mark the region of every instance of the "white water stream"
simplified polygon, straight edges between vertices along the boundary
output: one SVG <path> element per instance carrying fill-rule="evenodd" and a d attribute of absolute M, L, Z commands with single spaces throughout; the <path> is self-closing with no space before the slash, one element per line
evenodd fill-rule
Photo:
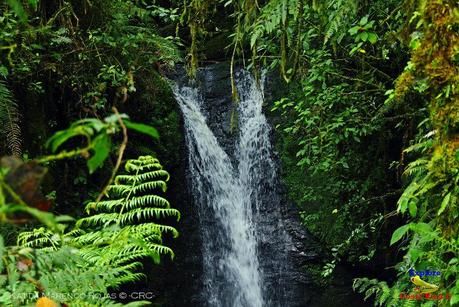
<path fill-rule="evenodd" d="M 238 106 L 238 130 L 236 140 L 235 167 L 228 155 L 220 145 L 216 137 L 210 128 L 203 107 L 205 102 L 197 89 L 189 86 L 175 86 L 174 93 L 184 116 L 186 135 L 186 140 L 189 151 L 189 164 L 192 187 L 201 223 L 203 247 L 204 295 L 209 306 L 220 307 L 260 307 L 269 305 L 263 285 L 263 273 L 260 267 L 258 245 L 262 234 L 258 233 L 256 219 L 262 198 L 260 187 L 263 181 L 273 181 L 275 176 L 275 166 L 271 156 L 271 145 L 269 139 L 270 128 L 262 112 L 263 96 L 263 88 L 258 86 L 256 81 L 247 73 L 241 72 L 236 80 L 240 99 Z"/>

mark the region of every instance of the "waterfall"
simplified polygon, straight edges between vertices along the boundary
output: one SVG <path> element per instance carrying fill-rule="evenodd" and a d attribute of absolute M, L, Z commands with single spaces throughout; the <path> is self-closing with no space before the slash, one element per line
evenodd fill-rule
<path fill-rule="evenodd" d="M 219 307 L 252 307 L 273 306 L 273 297 L 282 297 L 281 290 L 283 286 L 282 267 L 286 262 L 282 255 L 277 255 L 268 247 L 263 253 L 259 247 L 276 235 L 275 244 L 286 242 L 288 238 L 282 231 L 281 219 L 277 215 L 279 203 L 270 193 L 275 193 L 276 166 L 273 160 L 270 139 L 270 128 L 262 111 L 263 101 L 263 79 L 258 84 L 248 72 L 240 71 L 236 78 L 239 97 L 237 108 L 238 131 L 234 133 L 234 152 L 233 157 L 224 150 L 209 124 L 215 118 L 209 118 L 206 109 L 206 101 L 201 92 L 201 88 L 188 85 L 176 85 L 173 90 L 184 117 L 185 133 L 189 156 L 190 181 L 201 225 L 204 288 L 202 294 L 208 306 Z M 268 222 L 260 210 L 273 212 Z"/>

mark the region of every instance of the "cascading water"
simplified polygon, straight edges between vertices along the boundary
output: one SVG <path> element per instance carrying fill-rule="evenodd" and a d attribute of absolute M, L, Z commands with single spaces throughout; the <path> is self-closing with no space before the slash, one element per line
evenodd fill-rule
<path fill-rule="evenodd" d="M 284 275 L 288 265 L 282 247 L 276 253 L 268 244 L 287 244 L 290 238 L 283 232 L 279 212 L 279 201 L 276 197 L 276 167 L 273 161 L 270 139 L 270 128 L 262 111 L 263 99 L 263 79 L 258 86 L 251 74 L 241 71 L 237 77 L 237 86 L 240 100 L 237 107 L 238 131 L 234 140 L 234 152 L 233 157 L 223 149 L 209 124 L 213 119 L 206 114 L 206 102 L 199 87 L 185 86 L 175 86 L 174 93 L 183 113 L 189 157 L 190 179 L 201 225 L 204 287 L 202 294 L 208 306 L 223 307 L 233 306 L 242 307 L 277 306 L 281 302 L 285 305 L 290 305 L 283 299 Z M 272 216 L 266 217 L 265 212 L 270 212 Z"/>

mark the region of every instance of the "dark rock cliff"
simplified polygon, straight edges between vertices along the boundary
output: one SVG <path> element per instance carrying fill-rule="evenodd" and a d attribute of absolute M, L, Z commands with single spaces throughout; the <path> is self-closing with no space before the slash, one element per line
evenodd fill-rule
<path fill-rule="evenodd" d="M 282 288 L 284 295 L 271 297 L 271 304 L 275 306 L 287 302 L 281 302 L 282 298 L 289 297 L 288 306 L 307 306 L 316 290 L 311 279 L 304 267 L 307 263 L 317 261 L 320 248 L 300 224 L 297 210 L 294 204 L 288 203 L 286 192 L 278 178 L 275 187 L 261 187 L 266 190 L 266 196 L 270 197 L 269 189 L 277 189 L 278 198 L 275 202 L 271 199 L 266 199 L 261 210 L 263 215 L 268 216 L 276 210 L 280 210 L 283 229 L 276 229 L 278 221 L 274 221 L 269 218 L 264 219 L 262 229 L 266 233 L 265 240 L 261 240 L 259 248 L 260 259 L 269 259 L 274 254 L 286 254 L 288 259 L 284 259 L 292 265 L 281 268 L 272 267 L 272 263 L 261 261 L 261 265 L 266 274 L 266 288 Z M 187 151 L 183 142 L 180 149 L 180 169 L 175 171 L 181 180 L 172 179 L 170 191 L 174 205 L 182 212 L 183 217 L 178 227 L 182 235 L 174 243 L 173 247 L 176 252 L 176 259 L 171 263 L 166 263 L 161 273 L 163 285 L 159 291 L 164 293 L 164 306 L 204 306 L 204 300 L 199 295 L 202 284 L 200 277 L 202 270 L 201 263 L 200 234 L 198 218 L 189 188 L 188 181 L 193 179 L 187 175 Z M 223 149 L 234 159 L 235 143 L 235 133 L 231 131 L 231 116 L 234 106 L 231 97 L 231 87 L 228 63 L 220 63 L 198 69 L 195 83 L 202 91 L 206 103 L 203 107 L 207 117 L 209 126 L 217 138 Z M 277 86 L 279 81 L 274 78 L 268 78 L 266 89 L 266 108 L 270 107 L 273 97 L 270 92 L 270 88 Z M 183 69 L 179 68 L 168 76 L 179 84 L 183 82 L 189 82 Z M 286 230 L 290 239 L 286 242 L 281 242 L 275 237 L 268 234 Z M 281 208 L 273 208 L 273 203 L 279 203 Z M 279 165 L 279 158 L 275 156 L 276 164 Z"/>

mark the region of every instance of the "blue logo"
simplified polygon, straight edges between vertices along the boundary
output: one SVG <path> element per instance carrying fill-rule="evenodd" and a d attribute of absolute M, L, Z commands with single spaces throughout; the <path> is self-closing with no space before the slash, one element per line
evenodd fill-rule
<path fill-rule="evenodd" d="M 410 274 L 408 275 L 412 277 L 417 276 L 421 277 L 428 276 L 440 276 L 442 272 L 438 271 L 425 270 L 419 271 L 415 271 L 414 269 L 410 269 L 408 273 Z"/>

